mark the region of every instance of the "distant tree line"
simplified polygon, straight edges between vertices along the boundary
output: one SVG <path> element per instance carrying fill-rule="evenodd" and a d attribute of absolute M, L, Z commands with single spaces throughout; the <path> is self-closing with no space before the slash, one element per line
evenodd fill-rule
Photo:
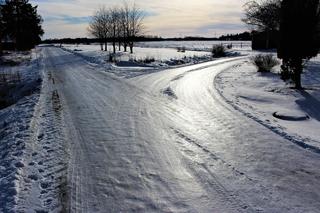
<path fill-rule="evenodd" d="M 44 32 L 41 26 L 42 22 L 42 18 L 37 12 L 37 6 L 32 6 L 28 0 L 7 0 L 0 2 L 0 54 L 2 50 L 3 43 L 10 43 L 14 45 L 14 49 L 19 50 L 28 50 L 32 48 L 36 45 L 41 42 L 41 37 Z"/>
<path fill-rule="evenodd" d="M 135 42 L 142 42 L 163 41 L 251 41 L 252 37 L 252 33 L 248 32 L 243 32 L 245 33 L 223 35 L 217 38 L 213 37 L 195 37 L 191 36 L 180 38 L 164 38 L 157 36 L 137 36 L 132 40 Z M 95 38 L 63 38 L 61 39 L 51 39 L 43 40 L 42 43 L 47 44 L 85 44 L 100 43 L 101 39 Z M 109 39 L 106 39 L 108 43 L 112 42 L 112 38 L 107 38 Z M 122 41 L 122 38 L 118 39 L 117 37 L 116 42 Z"/>
<path fill-rule="evenodd" d="M 60 39 L 47 39 L 42 41 L 43 44 L 84 44 L 101 43 L 103 46 L 103 51 L 104 49 L 104 43 L 102 42 L 106 41 L 108 43 L 114 42 L 112 38 L 108 38 L 104 40 L 102 40 L 98 38 L 62 38 Z M 147 41 L 160 41 L 164 40 L 160 37 L 152 37 L 138 36 L 134 38 L 133 39 L 134 42 Z M 123 40 L 123 38 L 118 39 L 118 38 L 115 39 L 116 43 L 124 41 Z"/>
<path fill-rule="evenodd" d="M 250 32 L 245 32 L 243 33 L 236 34 L 232 34 L 224 35 L 219 37 L 218 40 L 229 41 L 227 40 L 234 41 L 251 41 L 252 39 L 252 33 Z"/>
<path fill-rule="evenodd" d="M 123 45 L 125 53 L 128 47 L 130 48 L 130 52 L 133 53 L 134 41 L 135 43 L 137 37 L 143 34 L 143 25 L 144 15 L 142 10 L 138 8 L 135 4 L 130 5 L 125 1 L 121 7 L 114 7 L 110 8 L 102 7 L 94 14 L 89 25 L 88 30 L 95 38 L 99 39 L 101 46 L 101 50 L 103 50 L 103 44 L 104 46 L 104 50 L 107 51 L 107 43 L 111 40 L 113 48 L 113 53 L 117 52 L 116 51 L 116 45 L 118 44 L 119 51 Z"/>

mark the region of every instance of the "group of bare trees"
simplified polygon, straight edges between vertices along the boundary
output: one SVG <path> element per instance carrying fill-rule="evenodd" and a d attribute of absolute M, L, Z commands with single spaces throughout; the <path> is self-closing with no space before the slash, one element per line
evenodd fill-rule
<path fill-rule="evenodd" d="M 109 8 L 105 7 L 101 7 L 98 11 L 96 11 L 91 20 L 88 30 L 92 36 L 96 37 L 100 40 L 101 50 L 103 50 L 103 45 L 106 52 L 107 50 L 109 40 L 112 44 L 113 48 L 113 53 L 116 53 L 117 44 L 120 52 L 123 45 L 125 53 L 129 47 L 132 54 L 133 52 L 134 42 L 137 36 L 142 35 L 143 31 L 143 25 L 144 15 L 142 10 L 138 8 L 135 4 L 129 5 L 126 1 L 122 6 Z"/>

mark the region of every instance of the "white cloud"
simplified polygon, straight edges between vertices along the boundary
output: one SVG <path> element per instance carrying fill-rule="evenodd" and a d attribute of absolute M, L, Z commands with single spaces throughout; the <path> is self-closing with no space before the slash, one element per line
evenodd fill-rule
<path fill-rule="evenodd" d="M 136 0 L 135 3 L 150 15 L 145 18 L 146 33 L 151 35 L 170 36 L 200 35 L 207 36 L 214 36 L 213 33 L 221 34 L 237 32 L 246 30 L 246 27 L 241 23 L 242 7 L 246 0 L 157 0 Z M 82 22 L 85 18 L 92 15 L 96 9 L 103 5 L 110 6 L 121 4 L 120 0 L 63 0 L 33 0 L 32 3 L 39 5 L 38 9 L 40 14 L 44 17 L 45 38 L 52 38 L 88 36 L 86 29 L 87 24 Z M 52 17 L 68 17 L 68 20 L 63 21 L 63 19 L 54 20 Z M 230 26 L 236 26 L 235 29 L 231 29 Z"/>

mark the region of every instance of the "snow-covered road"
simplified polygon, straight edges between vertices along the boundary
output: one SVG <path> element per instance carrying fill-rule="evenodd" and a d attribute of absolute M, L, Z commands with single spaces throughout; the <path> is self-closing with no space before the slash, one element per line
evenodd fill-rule
<path fill-rule="evenodd" d="M 214 87 L 214 79 L 221 71 L 243 63 L 244 58 L 231 58 L 129 78 L 120 78 L 102 71 L 98 67 L 86 62 L 81 58 L 57 48 L 46 47 L 44 51 L 50 68 L 51 82 L 56 89 L 54 97 L 59 97 L 59 108 L 62 112 L 66 136 L 70 147 L 68 172 L 69 196 L 65 196 L 65 207 L 73 212 L 261 212 L 320 212 L 320 155 L 301 148 L 279 136 L 238 112 L 226 104 Z"/>

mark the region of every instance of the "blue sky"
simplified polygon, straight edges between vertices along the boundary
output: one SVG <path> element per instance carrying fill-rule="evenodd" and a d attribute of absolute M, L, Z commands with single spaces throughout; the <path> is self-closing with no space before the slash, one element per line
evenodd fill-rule
<path fill-rule="evenodd" d="M 201 36 L 218 36 L 224 34 L 241 32 L 247 30 L 246 26 L 241 21 L 243 14 L 243 5 L 247 0 L 136 0 L 135 3 L 146 13 L 145 24 L 145 33 L 149 35 L 156 35 L 166 37 Z M 122 0 L 29 0 L 34 5 L 38 5 L 38 10 L 44 20 L 44 27 L 45 33 L 44 38 L 84 37 L 90 37 L 87 31 L 88 23 L 92 14 L 101 6 L 111 7 L 117 5 L 121 5 Z"/>

